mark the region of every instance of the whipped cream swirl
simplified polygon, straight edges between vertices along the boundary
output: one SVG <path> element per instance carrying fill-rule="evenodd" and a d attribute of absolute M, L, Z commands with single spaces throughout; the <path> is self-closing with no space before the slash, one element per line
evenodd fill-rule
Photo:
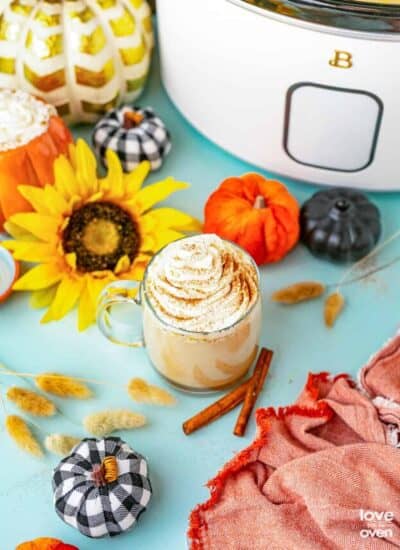
<path fill-rule="evenodd" d="M 198 332 L 212 332 L 222 330 L 231 326 L 243 317 L 257 300 L 259 292 L 258 287 L 258 276 L 255 266 L 246 253 L 241 251 L 238 247 L 211 234 L 205 234 L 179 240 L 169 245 L 153 260 L 146 277 L 145 292 L 147 297 L 160 319 L 172 326 L 189 331 Z"/>
<path fill-rule="evenodd" d="M 56 114 L 55 108 L 39 100 L 27 93 L 19 90 L 0 89 L 0 151 L 5 151 L 17 148 L 28 143 L 32 140 L 45 132 L 48 128 L 50 117 Z"/>

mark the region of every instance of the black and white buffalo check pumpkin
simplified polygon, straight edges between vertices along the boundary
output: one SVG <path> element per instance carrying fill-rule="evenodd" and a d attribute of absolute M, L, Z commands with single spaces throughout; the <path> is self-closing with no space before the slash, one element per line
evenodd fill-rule
<path fill-rule="evenodd" d="M 128 173 L 132 171 L 143 161 L 149 161 L 153 171 L 160 168 L 165 157 L 171 149 L 171 141 L 170 134 L 163 122 L 150 107 L 142 109 L 134 108 L 134 112 L 142 118 L 141 122 L 129 129 L 124 126 L 125 114 L 133 111 L 128 105 L 108 112 L 96 125 L 93 132 L 93 144 L 97 154 L 106 167 L 106 152 L 109 148 L 118 155 L 124 171 Z"/>
<path fill-rule="evenodd" d="M 74 448 L 70 455 L 63 459 L 54 471 L 53 478 L 54 501 L 57 514 L 68 524 L 76 528 L 84 535 L 94 538 L 117 535 L 134 527 L 140 515 L 148 506 L 152 493 L 147 463 L 143 456 L 133 450 L 118 437 L 109 437 L 102 439 L 85 439 Z M 110 483 L 104 480 L 100 484 L 94 473 L 111 457 L 115 457 L 114 463 L 117 470 L 116 479 Z"/>

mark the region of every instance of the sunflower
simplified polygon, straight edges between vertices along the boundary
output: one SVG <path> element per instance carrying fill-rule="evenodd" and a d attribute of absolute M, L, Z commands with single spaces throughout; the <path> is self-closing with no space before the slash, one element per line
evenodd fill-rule
<path fill-rule="evenodd" d="M 69 158 L 61 155 L 54 163 L 55 185 L 41 188 L 32 186 L 20 186 L 19 191 L 32 205 L 34 212 L 14 214 L 6 224 L 6 229 L 14 239 L 1 243 L 11 251 L 16 259 L 40 264 L 27 271 L 14 285 L 14 290 L 32 291 L 31 304 L 37 308 L 49 308 L 42 319 L 43 323 L 61 319 L 78 304 L 78 330 L 85 330 L 95 319 L 96 303 L 100 292 L 107 284 L 117 279 L 141 280 L 148 262 L 152 255 L 166 244 L 183 236 L 185 231 L 197 231 L 201 229 L 199 222 L 191 216 L 172 208 L 152 208 L 156 203 L 165 199 L 178 190 L 188 188 L 187 184 L 170 178 L 142 187 L 144 181 L 150 170 L 150 162 L 142 162 L 131 174 L 124 174 L 118 156 L 112 151 L 107 152 L 108 174 L 103 178 L 98 178 L 96 159 L 85 141 L 78 140 L 76 146 L 71 146 Z"/>

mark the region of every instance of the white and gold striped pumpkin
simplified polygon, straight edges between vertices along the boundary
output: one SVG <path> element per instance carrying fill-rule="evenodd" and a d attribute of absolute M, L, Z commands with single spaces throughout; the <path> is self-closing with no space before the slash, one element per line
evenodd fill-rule
<path fill-rule="evenodd" d="M 60 114 L 66 117 L 69 122 L 94 121 L 105 112 L 116 106 L 122 101 L 132 101 L 141 93 L 148 74 L 153 43 L 151 11 L 146 0 L 0 0 L 0 88 L 21 88 L 56 106 Z"/>

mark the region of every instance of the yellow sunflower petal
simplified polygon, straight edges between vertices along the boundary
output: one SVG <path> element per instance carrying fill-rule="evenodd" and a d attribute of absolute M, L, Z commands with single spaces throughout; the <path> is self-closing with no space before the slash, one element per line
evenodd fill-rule
<path fill-rule="evenodd" d="M 87 197 L 98 190 L 97 171 L 97 165 L 95 156 L 86 142 L 82 139 L 78 139 L 75 150 L 76 176 L 81 196 Z"/>
<path fill-rule="evenodd" d="M 149 259 L 148 255 L 145 261 L 138 260 L 138 257 L 133 263 L 128 271 L 124 273 L 124 279 L 130 280 L 141 281 L 142 281 L 146 267 L 148 263 Z"/>
<path fill-rule="evenodd" d="M 47 243 L 36 241 L 11 241 L 3 241 L 2 245 L 9 250 L 12 251 L 15 259 L 30 262 L 48 262 L 55 256 L 55 246 Z"/>
<path fill-rule="evenodd" d="M 74 279 L 70 278 L 64 278 L 59 284 L 53 301 L 41 321 L 43 323 L 62 319 L 66 314 L 74 308 L 80 296 L 83 285 L 83 278 L 78 278 Z"/>
<path fill-rule="evenodd" d="M 132 172 L 124 176 L 125 186 L 127 195 L 133 195 L 138 192 L 149 173 L 151 168 L 151 163 L 148 161 L 142 161 Z"/>
<path fill-rule="evenodd" d="M 142 252 L 149 254 L 153 254 L 158 251 L 164 246 L 185 236 L 185 234 L 180 232 L 173 229 L 163 228 L 161 231 L 146 235 L 142 239 L 142 243 L 141 248 Z"/>
<path fill-rule="evenodd" d="M 142 217 L 141 222 L 143 221 L 150 220 L 156 224 L 164 227 L 178 230 L 191 231 L 201 231 L 202 225 L 200 221 L 185 213 L 173 208 L 164 207 L 150 211 Z"/>
<path fill-rule="evenodd" d="M 163 229 L 160 233 L 156 235 L 155 244 L 155 252 L 156 252 L 169 243 L 179 239 L 185 236 L 184 234 L 174 230 L 170 229 Z"/>
<path fill-rule="evenodd" d="M 41 214 L 48 215 L 51 213 L 46 203 L 46 199 L 44 189 L 40 187 L 29 185 L 19 185 L 18 188 L 19 193 L 30 203 L 34 210 Z"/>
<path fill-rule="evenodd" d="M 4 224 L 4 228 L 7 232 L 10 235 L 15 239 L 19 239 L 27 241 L 29 240 L 33 241 L 37 241 L 37 239 L 29 232 L 8 220 Z"/>
<path fill-rule="evenodd" d="M 47 264 L 41 264 L 31 269 L 16 282 L 13 287 L 14 290 L 26 291 L 39 290 L 52 286 L 61 280 L 62 274 L 57 265 L 51 263 Z"/>
<path fill-rule="evenodd" d="M 151 257 L 148 253 L 141 251 L 140 251 L 135 259 L 135 263 L 140 263 L 144 265 L 148 265 L 146 264 L 150 261 Z"/>
<path fill-rule="evenodd" d="M 87 276 L 83 290 L 80 299 L 78 313 L 78 327 L 79 331 L 85 331 L 90 325 L 94 323 L 96 316 L 96 308 L 98 297 L 100 293 L 109 281 L 106 279 L 94 279 L 88 276 Z"/>
<path fill-rule="evenodd" d="M 44 193 L 46 201 L 46 205 L 51 214 L 56 215 L 63 215 L 69 213 L 69 209 L 67 201 L 62 194 L 57 191 L 54 186 L 46 185 L 44 189 Z"/>
<path fill-rule="evenodd" d="M 115 279 L 113 272 L 109 270 L 100 270 L 96 271 L 92 271 L 91 274 L 94 279 L 105 280 L 106 278 L 110 282 Z"/>
<path fill-rule="evenodd" d="M 81 332 L 89 327 L 94 322 L 95 318 L 94 309 L 87 285 L 87 282 L 82 291 L 81 297 L 79 298 L 78 315 L 78 328 Z"/>
<path fill-rule="evenodd" d="M 142 251 L 147 253 L 148 254 L 152 254 L 156 251 L 157 247 L 157 236 L 155 231 L 151 231 L 147 232 L 146 229 L 142 231 L 141 242 L 141 249 Z M 142 224 L 141 226 L 141 230 L 143 228 Z"/>
<path fill-rule="evenodd" d="M 156 232 L 158 228 L 158 224 L 156 218 L 150 214 L 155 210 L 151 210 L 146 213 L 139 216 L 134 216 L 138 221 L 140 225 L 140 232 L 143 237 Z"/>
<path fill-rule="evenodd" d="M 43 188 L 23 185 L 18 187 L 18 190 L 22 196 L 26 199 L 39 214 L 50 215 L 63 215 L 68 209 L 68 205 L 62 194 L 53 186 L 47 185 Z"/>
<path fill-rule="evenodd" d="M 128 271 L 131 264 L 131 262 L 128 256 L 124 255 L 119 259 L 115 268 L 114 269 L 114 273 L 118 275 L 124 272 Z"/>
<path fill-rule="evenodd" d="M 79 331 L 84 331 L 94 322 L 95 318 L 95 310 L 88 287 L 88 282 L 86 282 L 79 300 L 78 313 L 78 327 Z"/>
<path fill-rule="evenodd" d="M 156 203 L 166 199 L 172 194 L 177 191 L 185 189 L 190 186 L 186 183 L 178 181 L 171 177 L 162 181 L 147 186 L 141 189 L 129 203 L 135 207 L 140 214 L 147 211 Z"/>
<path fill-rule="evenodd" d="M 20 213 L 13 215 L 10 219 L 12 223 L 17 225 L 23 229 L 30 232 L 31 234 L 45 242 L 51 242 L 56 238 L 59 227 L 59 223 L 56 218 L 39 214 L 34 212 L 30 212 L 28 213 Z"/>
<path fill-rule="evenodd" d="M 111 275 L 110 277 L 102 279 L 97 279 L 89 278 L 88 281 L 88 288 L 94 307 L 96 307 L 99 295 L 106 285 L 114 279 Z"/>
<path fill-rule="evenodd" d="M 102 191 L 98 191 L 90 197 L 89 198 L 87 201 L 88 203 L 92 202 L 96 202 L 102 199 L 104 195 L 104 192 Z"/>
<path fill-rule="evenodd" d="M 100 185 L 101 185 L 102 190 L 108 191 L 109 198 L 121 198 L 124 194 L 124 187 L 123 172 L 120 161 L 118 157 L 114 151 L 108 149 L 106 153 L 106 158 L 108 170 L 106 178 L 103 179 Z"/>
<path fill-rule="evenodd" d="M 54 171 L 55 183 L 54 185 L 56 190 L 67 200 L 69 200 L 79 192 L 78 185 L 75 173 L 70 161 L 63 155 L 60 155 L 55 161 L 53 167 Z"/>
<path fill-rule="evenodd" d="M 72 252 L 65 255 L 65 259 L 67 264 L 74 270 L 76 270 L 76 266 L 77 258 L 76 253 L 74 253 Z"/>
<path fill-rule="evenodd" d="M 43 289 L 37 291 L 33 291 L 30 297 L 30 304 L 32 308 L 37 309 L 42 309 L 46 307 L 51 306 L 50 305 L 54 298 L 56 293 L 57 287 L 55 284 L 54 286 Z"/>
<path fill-rule="evenodd" d="M 76 210 L 81 206 L 82 206 L 85 201 L 84 200 L 82 197 L 82 196 L 75 194 L 69 200 L 69 207 L 71 211 L 75 211 Z M 66 219 L 67 224 L 69 220 L 66 217 Z"/>

